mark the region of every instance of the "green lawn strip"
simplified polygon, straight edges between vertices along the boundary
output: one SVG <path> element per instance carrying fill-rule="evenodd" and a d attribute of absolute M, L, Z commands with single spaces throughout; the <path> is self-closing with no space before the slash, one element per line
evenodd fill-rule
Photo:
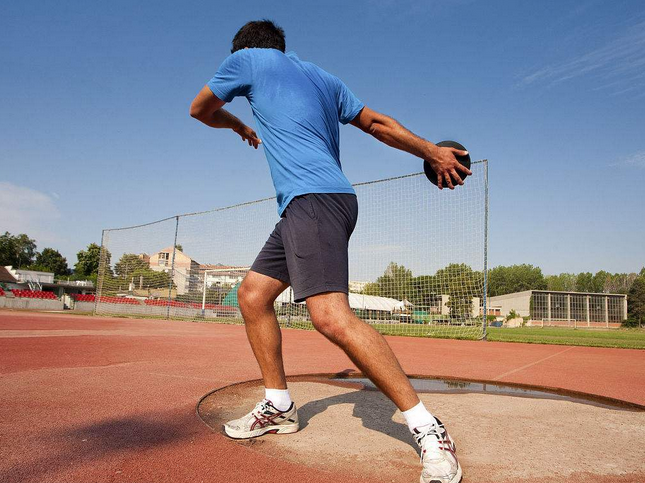
<path fill-rule="evenodd" d="M 645 332 L 638 330 L 591 330 L 560 328 L 520 328 L 514 329 L 488 328 L 488 340 L 493 341 L 552 344 L 601 347 L 645 349 Z"/>

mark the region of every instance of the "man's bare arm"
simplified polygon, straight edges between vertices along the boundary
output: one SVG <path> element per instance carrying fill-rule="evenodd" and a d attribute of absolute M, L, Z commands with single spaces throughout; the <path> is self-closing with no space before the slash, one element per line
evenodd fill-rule
<path fill-rule="evenodd" d="M 212 93 L 209 87 L 205 85 L 192 102 L 190 108 L 190 116 L 213 128 L 226 128 L 231 129 L 239 135 L 243 141 L 247 141 L 249 145 L 257 149 L 261 141 L 253 129 L 246 125 L 238 118 L 221 107 L 226 103 Z"/>
<path fill-rule="evenodd" d="M 441 148 L 411 132 L 394 119 L 390 117 L 364 107 L 351 122 L 351 124 L 386 144 L 397 149 L 410 153 L 429 162 L 437 174 L 438 180 L 438 186 L 441 190 L 444 185 L 454 190 L 453 179 L 459 184 L 464 184 L 458 172 L 469 175 L 471 171 L 464 167 L 456 160 L 455 155 L 466 155 L 468 152 L 450 148 Z"/>

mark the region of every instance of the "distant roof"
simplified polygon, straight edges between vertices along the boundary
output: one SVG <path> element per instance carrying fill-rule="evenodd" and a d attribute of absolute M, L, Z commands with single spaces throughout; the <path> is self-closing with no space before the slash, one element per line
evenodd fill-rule
<path fill-rule="evenodd" d="M 173 248 L 176 254 L 180 254 L 188 258 L 193 262 L 198 263 L 194 259 L 178 248 L 174 248 L 173 246 L 170 246 L 155 252 L 151 255 L 146 254 L 144 253 L 138 256 L 144 256 L 148 257 L 148 259 L 160 253 L 173 253 Z"/>
<path fill-rule="evenodd" d="M 250 268 L 247 266 L 230 266 L 219 264 L 200 264 L 199 267 L 200 270 L 214 270 L 212 269 L 219 270 L 247 270 Z"/>
<path fill-rule="evenodd" d="M 18 281 L 4 266 L 0 266 L 0 282 L 11 283 L 17 283 Z"/>
<path fill-rule="evenodd" d="M 410 302 L 406 301 L 401 301 L 391 298 L 354 293 L 350 292 L 348 296 L 350 308 L 354 309 L 369 310 L 374 310 L 392 312 L 396 309 L 401 309 L 407 306 L 411 306 Z M 293 297 L 290 293 L 289 288 L 288 288 L 278 296 L 277 301 L 285 303 L 293 302 Z"/>
<path fill-rule="evenodd" d="M 541 290 L 533 289 L 519 292 L 515 292 L 491 297 L 488 299 L 493 303 L 499 300 L 518 297 L 526 297 L 530 296 L 534 293 L 539 293 L 559 295 L 566 295 L 603 296 L 626 297 L 626 294 L 610 293 L 579 292 L 573 291 L 565 291 L 545 290 Z"/>

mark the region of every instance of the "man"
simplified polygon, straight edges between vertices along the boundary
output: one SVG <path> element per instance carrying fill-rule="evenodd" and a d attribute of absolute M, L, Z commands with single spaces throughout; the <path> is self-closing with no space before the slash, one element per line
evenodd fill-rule
<path fill-rule="evenodd" d="M 421 452 L 423 466 L 421 482 L 455 483 L 460 481 L 462 472 L 455 454 L 455 446 L 441 422 L 430 414 L 419 399 L 386 341 L 378 332 L 355 316 L 348 304 L 348 241 L 357 221 L 358 207 L 354 190 L 342 172 L 339 154 L 339 123 L 349 123 L 392 147 L 406 151 L 429 162 L 438 175 L 440 189 L 463 183 L 458 173 L 471 174 L 454 157 L 468 153 L 449 148 L 440 148 L 410 132 L 393 119 L 369 109 L 337 78 L 311 63 L 302 61 L 292 52 L 285 54 L 285 37 L 282 29 L 267 20 L 249 22 L 238 31 L 232 42 L 232 54 L 224 61 L 215 75 L 198 94 L 191 105 L 190 115 L 211 127 L 232 129 L 253 148 L 263 144 L 276 191 L 280 219 L 238 290 L 238 299 L 249 341 L 262 373 L 266 396 L 250 413 L 225 425 L 225 432 L 232 438 L 249 438 L 268 433 L 293 433 L 299 429 L 297 410 L 288 392 L 282 358 L 281 335 L 273 304 L 278 295 L 291 285 L 297 302 L 305 300 L 314 327 L 343 350 L 354 363 L 401 410 Z M 259 134 L 221 107 L 238 95 L 246 97 L 251 105 Z"/>

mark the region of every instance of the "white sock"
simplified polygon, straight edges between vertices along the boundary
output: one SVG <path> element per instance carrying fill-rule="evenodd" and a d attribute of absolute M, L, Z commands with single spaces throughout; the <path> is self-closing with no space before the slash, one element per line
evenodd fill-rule
<path fill-rule="evenodd" d="M 420 402 L 411 409 L 401 412 L 405 418 L 410 431 L 414 434 L 414 430 L 415 428 L 422 431 L 435 422 L 434 416 L 427 410 L 422 402 Z"/>
<path fill-rule="evenodd" d="M 265 399 L 269 400 L 275 408 L 280 411 L 284 411 L 288 410 L 292 403 L 288 389 L 280 390 L 282 389 L 273 389 L 265 388 Z"/>

